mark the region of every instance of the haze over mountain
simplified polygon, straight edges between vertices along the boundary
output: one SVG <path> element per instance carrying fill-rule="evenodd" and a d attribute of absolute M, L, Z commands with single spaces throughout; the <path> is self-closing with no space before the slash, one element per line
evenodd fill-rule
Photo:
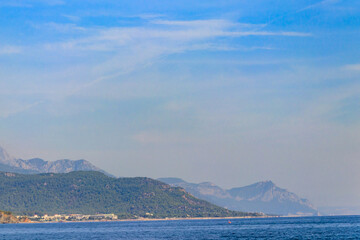
<path fill-rule="evenodd" d="M 53 161 L 46 161 L 42 159 L 38 158 L 33 158 L 28 160 L 18 159 L 8 154 L 6 150 L 0 146 L 0 171 L 20 173 L 28 174 L 39 173 L 66 173 L 74 171 L 98 171 L 110 176 L 110 174 L 95 166 L 88 161 L 82 159 L 80 160 L 74 160 L 64 159 Z"/>
<path fill-rule="evenodd" d="M 271 181 L 266 181 L 260 182 L 247 186 L 226 190 L 210 182 L 198 183 L 200 184 L 190 183 L 178 178 L 161 178 L 157 179 L 166 183 L 172 186 L 178 186 L 183 188 L 196 197 L 203 199 L 220 206 L 233 210 L 255 212 L 263 212 L 268 214 L 291 215 L 317 215 L 318 213 L 317 209 L 306 199 L 298 197 L 297 195 L 286 190 L 278 187 Z"/>

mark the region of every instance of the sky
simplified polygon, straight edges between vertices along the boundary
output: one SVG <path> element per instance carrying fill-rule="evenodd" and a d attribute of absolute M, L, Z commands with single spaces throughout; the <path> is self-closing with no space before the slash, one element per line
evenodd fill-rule
<path fill-rule="evenodd" d="M 39 157 L 47 160 L 70 159 L 85 159 L 116 176 L 123 177 L 145 176 L 154 178 L 165 177 L 179 177 L 191 182 L 211 181 L 225 188 L 244 186 L 258 181 L 271 180 L 280 186 L 307 198 L 317 206 L 358 206 L 360 201 L 360 47 L 360 2 L 355 0 L 200 0 L 196 1 L 150 0 L 115 1 L 104 0 L 0 0 L 0 144 L 13 156 L 24 159 Z"/>

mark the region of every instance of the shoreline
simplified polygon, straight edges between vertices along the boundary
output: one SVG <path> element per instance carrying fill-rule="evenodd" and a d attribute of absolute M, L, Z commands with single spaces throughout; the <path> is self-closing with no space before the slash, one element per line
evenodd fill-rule
<path fill-rule="evenodd" d="M 277 218 L 280 216 L 245 216 L 243 217 L 202 217 L 182 218 L 152 218 L 154 219 L 147 218 L 127 219 L 107 220 L 94 220 L 74 221 L 65 221 L 67 220 L 59 221 L 34 221 L 28 222 L 10 223 L 13 224 L 27 224 L 48 223 L 80 223 L 101 222 L 137 222 L 158 221 L 173 221 L 194 220 L 219 220 L 224 219 L 222 220 L 239 219 L 243 219 L 264 218 Z"/>
<path fill-rule="evenodd" d="M 38 224 L 65 223 L 86 223 L 113 222 L 138 222 L 159 221 L 179 221 L 190 220 L 188 221 L 195 220 L 220 220 L 241 219 L 254 219 L 259 218 L 257 219 L 270 218 L 291 218 L 312 217 L 322 217 L 320 216 L 304 216 L 298 215 L 300 216 L 254 216 L 232 217 L 202 217 L 180 218 L 152 218 L 154 219 L 148 218 L 127 219 L 107 220 L 95 220 L 73 221 L 68 221 L 64 220 L 60 221 L 31 221 L 27 222 L 9 223 L 4 223 L 7 224 Z M 343 215 L 339 215 L 337 216 L 341 216 Z"/>
<path fill-rule="evenodd" d="M 117 221 L 168 221 L 187 220 L 218 220 L 225 219 L 223 220 L 235 219 L 260 218 L 268 218 L 272 216 L 245 216 L 243 217 L 201 217 L 183 218 L 158 218 L 150 219 L 146 218 L 130 219 L 124 219 L 114 220 Z"/>

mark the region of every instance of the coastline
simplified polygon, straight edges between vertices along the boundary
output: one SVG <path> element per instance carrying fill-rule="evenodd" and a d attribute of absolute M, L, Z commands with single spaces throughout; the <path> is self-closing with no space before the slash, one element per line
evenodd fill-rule
<path fill-rule="evenodd" d="M 74 221 L 65 221 L 67 220 L 59 221 L 33 221 L 29 222 L 11 223 L 14 224 L 28 224 L 47 223 L 79 223 L 100 222 L 137 222 L 158 221 L 173 221 L 194 220 L 219 220 L 224 219 L 222 220 L 238 219 L 242 219 L 263 218 L 276 218 L 280 216 L 244 216 L 242 217 L 201 217 L 181 218 L 145 218 L 127 219 L 107 220 L 94 220 Z"/>

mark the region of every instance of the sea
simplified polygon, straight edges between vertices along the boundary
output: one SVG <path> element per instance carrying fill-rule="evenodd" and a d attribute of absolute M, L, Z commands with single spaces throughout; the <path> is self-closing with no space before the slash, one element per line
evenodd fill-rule
<path fill-rule="evenodd" d="M 332 216 L 330 217 L 259 218 L 245 219 L 188 220 L 143 221 L 96 222 L 60 223 L 20 224 L 7 224 L 0 225 L 0 239 L 13 240 L 38 240 L 61 239 L 67 240 L 80 239 L 89 239 L 110 240 L 125 239 L 129 240 L 136 239 L 146 240 L 161 239 L 172 239 L 176 240 L 185 239 L 209 239 L 213 240 L 222 239 L 360 239 L 360 216 Z"/>

